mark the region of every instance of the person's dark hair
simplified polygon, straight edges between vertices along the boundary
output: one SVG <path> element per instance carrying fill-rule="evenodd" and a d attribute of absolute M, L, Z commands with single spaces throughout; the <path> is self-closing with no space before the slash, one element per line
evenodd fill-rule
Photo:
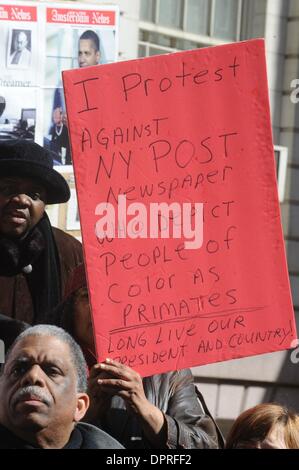
<path fill-rule="evenodd" d="M 79 40 L 91 40 L 93 44 L 93 46 L 97 53 L 100 49 L 100 41 L 98 36 L 94 31 L 90 30 L 86 30 L 80 37 Z"/>
<path fill-rule="evenodd" d="M 14 319 L 8 317 L 4 315 L 0 314 L 0 338 L 4 343 L 6 352 L 11 346 L 20 333 L 21 333 L 30 326 L 24 322 Z"/>
<path fill-rule="evenodd" d="M 227 438 L 226 447 L 228 449 L 240 448 L 249 443 L 262 442 L 269 434 L 276 425 L 284 426 L 284 439 L 287 449 L 299 449 L 299 416 L 295 413 L 283 406 L 273 403 L 265 403 L 256 406 L 245 411 L 237 418 L 233 425 Z"/>
<path fill-rule="evenodd" d="M 77 392 L 85 392 L 87 389 L 87 365 L 80 347 L 71 336 L 71 335 L 61 328 L 53 325 L 45 325 L 41 324 L 43 325 L 38 325 L 28 328 L 19 335 L 15 340 L 7 352 L 6 357 L 6 362 L 14 348 L 18 342 L 27 337 L 32 336 L 48 336 L 57 338 L 69 346 L 70 351 L 72 358 L 72 362 L 76 370 L 77 378 Z"/>

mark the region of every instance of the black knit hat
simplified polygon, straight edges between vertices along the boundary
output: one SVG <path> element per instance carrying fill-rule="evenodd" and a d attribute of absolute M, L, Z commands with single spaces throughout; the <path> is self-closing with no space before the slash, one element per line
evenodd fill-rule
<path fill-rule="evenodd" d="M 55 157 L 54 153 L 31 141 L 25 140 L 17 140 L 13 139 L 8 141 L 0 141 L 0 177 L 7 176 L 24 176 L 34 178 L 40 182 L 46 190 L 47 194 L 47 204 L 51 204 L 67 202 L 70 197 L 70 190 L 68 184 L 61 174 L 53 169 L 53 161 Z"/>

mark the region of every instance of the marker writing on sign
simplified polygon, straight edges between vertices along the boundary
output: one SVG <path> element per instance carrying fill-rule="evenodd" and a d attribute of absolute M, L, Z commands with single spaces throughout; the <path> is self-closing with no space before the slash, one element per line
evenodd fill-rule
<path fill-rule="evenodd" d="M 193 68 L 186 70 L 186 65 L 184 61 L 181 63 L 182 69 L 181 73 L 170 78 L 171 77 L 166 76 L 156 80 L 150 77 L 144 77 L 139 73 L 131 73 L 122 77 L 122 85 L 125 101 L 129 101 L 129 96 L 133 95 L 134 96 L 137 89 L 141 90 L 143 97 L 150 97 L 153 90 L 163 93 L 167 92 L 175 87 L 175 85 L 183 87 L 191 85 L 196 86 L 206 84 L 212 82 L 221 82 L 224 78 L 228 71 L 235 79 L 237 75 L 237 70 L 240 66 L 237 61 L 237 57 L 235 57 L 232 63 L 225 67 L 216 68 L 215 70 L 205 69 L 193 73 Z"/>

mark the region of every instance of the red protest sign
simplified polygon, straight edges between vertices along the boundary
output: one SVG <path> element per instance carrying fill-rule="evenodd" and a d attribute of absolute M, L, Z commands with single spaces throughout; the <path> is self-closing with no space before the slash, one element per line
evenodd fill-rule
<path fill-rule="evenodd" d="M 241 43 L 65 72 L 64 81 L 86 262 L 99 360 L 110 357 L 124 362 L 144 375 L 289 348 L 296 334 L 279 212 L 269 111 L 264 46 L 262 39 Z"/>

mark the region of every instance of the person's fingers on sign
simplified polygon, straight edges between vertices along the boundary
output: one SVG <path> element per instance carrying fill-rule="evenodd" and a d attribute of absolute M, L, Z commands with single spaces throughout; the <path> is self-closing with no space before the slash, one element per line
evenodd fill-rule
<path fill-rule="evenodd" d="M 95 379 L 101 392 L 111 396 L 116 395 L 120 397 L 125 401 L 128 411 L 136 414 L 141 421 L 146 434 L 155 436 L 160 435 L 165 427 L 165 417 L 161 410 L 147 400 L 144 390 L 142 378 L 138 373 L 131 368 L 109 358 L 107 358 L 104 362 L 96 365 L 92 368 L 90 379 L 94 385 Z"/>

